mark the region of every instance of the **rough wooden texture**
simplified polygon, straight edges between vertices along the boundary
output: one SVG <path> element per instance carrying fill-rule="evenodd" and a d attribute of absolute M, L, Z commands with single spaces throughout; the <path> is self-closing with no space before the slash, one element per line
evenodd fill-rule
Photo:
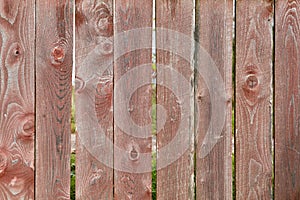
<path fill-rule="evenodd" d="M 35 36 L 34 19 L 34 1 L 30 0 L 22 1 L 8 1 L 2 0 L 0 3 L 0 94 L 0 199 L 34 199 L 34 136 L 35 132 L 34 127 L 34 41 Z"/>
<path fill-rule="evenodd" d="M 115 199 L 151 199 L 151 113 L 151 99 L 152 95 L 151 78 L 151 47 L 152 5 L 152 1 L 146 0 L 115 0 L 114 20 L 115 24 L 114 29 L 114 84 L 115 88 L 114 93 L 114 165 L 115 169 L 114 174 L 114 191 Z M 124 31 L 132 30 L 137 34 L 123 38 Z M 148 26 L 148 30 L 144 31 L 145 35 L 136 30 L 138 28 L 143 28 Z M 150 49 L 139 49 L 139 44 L 144 44 Z M 139 82 L 145 80 L 147 85 L 139 85 Z M 137 50 L 131 51 L 137 47 Z"/>
<path fill-rule="evenodd" d="M 275 19 L 276 23 L 275 30 L 276 35 L 275 40 L 275 125 L 275 199 L 300 199 L 300 113 L 300 30 L 300 1 L 293 0 L 295 1 L 277 1 L 275 5 Z"/>
<path fill-rule="evenodd" d="M 272 127 L 272 44 L 272 32 L 273 10 L 272 1 L 250 1 L 243 0 L 237 1 L 236 16 L 236 111 L 236 131 L 235 129 L 236 138 L 236 199 L 271 199 L 272 179 L 272 153 L 271 149 Z"/>
<path fill-rule="evenodd" d="M 197 119 L 196 144 L 196 193 L 197 199 L 232 199 L 232 148 L 231 144 L 232 134 L 232 67 L 232 38 L 233 16 L 233 4 L 232 0 L 213 1 L 205 0 L 198 0 L 196 10 L 196 28 L 197 40 L 202 48 L 206 51 L 215 63 L 224 83 L 226 94 L 226 109 L 226 117 L 224 126 L 217 142 L 211 151 L 205 156 L 201 156 L 201 149 L 208 130 L 208 126 L 210 122 L 212 115 L 210 93 L 205 83 L 199 74 L 196 74 L 195 95 L 195 101 L 198 106 L 195 113 Z"/>
<path fill-rule="evenodd" d="M 193 43 L 194 23 L 193 0 L 181 0 L 177 1 L 169 0 L 156 0 L 156 7 L 157 47 L 157 103 L 159 106 L 157 108 L 157 193 L 157 199 L 194 199 L 194 159 L 193 150 L 194 140 L 193 105 L 194 99 L 193 95 L 194 91 L 193 80 Z M 187 49 L 182 51 L 185 56 L 180 55 L 180 48 Z M 175 157 L 177 159 L 169 159 Z"/>
<path fill-rule="evenodd" d="M 113 69 L 112 65 L 113 57 L 113 31 L 112 0 L 99 1 L 89 0 L 80 0 L 76 2 L 75 21 L 76 29 L 75 33 L 76 39 L 76 79 L 75 100 L 77 133 L 76 164 L 76 199 L 113 199 L 113 149 L 109 142 L 113 144 Z"/>
<path fill-rule="evenodd" d="M 71 95 L 72 87 L 71 83 L 72 73 L 72 46 L 73 4 L 69 1 L 62 0 L 52 1 L 37 0 L 36 3 L 36 195 L 36 199 L 70 199 L 69 191 L 70 187 L 70 153 L 71 149 L 70 140 L 70 129 Z"/>

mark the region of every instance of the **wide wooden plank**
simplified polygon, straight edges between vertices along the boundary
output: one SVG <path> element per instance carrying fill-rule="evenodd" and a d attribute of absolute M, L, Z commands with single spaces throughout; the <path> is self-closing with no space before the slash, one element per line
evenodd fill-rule
<path fill-rule="evenodd" d="M 115 199 L 151 199 L 151 122 L 151 101 L 152 97 L 151 76 L 152 71 L 151 60 L 151 47 L 152 5 L 152 1 L 146 0 L 115 0 L 114 22 L 114 115 L 114 194 Z"/>
<path fill-rule="evenodd" d="M 236 110 L 236 128 L 235 132 L 236 140 L 236 148 L 235 152 L 236 158 L 236 199 L 271 199 L 272 177 L 272 153 L 271 149 L 272 129 L 272 57 L 273 35 L 272 31 L 273 15 L 273 8 L 272 1 L 250 1 L 243 0 L 237 1 L 236 14 Z"/>
<path fill-rule="evenodd" d="M 35 132 L 34 127 L 34 80 L 34 41 L 35 37 L 34 16 L 34 0 L 18 1 L 9 1 L 1 0 L 0 3 L 0 89 L 0 199 L 34 199 L 34 136 Z"/>
<path fill-rule="evenodd" d="M 113 69 L 112 65 L 113 57 L 113 31 L 112 0 L 106 1 L 97 1 L 84 0 L 80 1 L 76 1 L 75 22 L 76 28 L 75 34 L 76 50 L 76 81 L 75 100 L 77 135 L 76 162 L 76 199 L 113 199 L 113 107 Z"/>
<path fill-rule="evenodd" d="M 275 112 L 275 199 L 300 199 L 300 124 L 300 41 L 300 1 L 295 0 L 291 1 L 283 0 L 281 1 L 276 1 L 275 8 L 276 17 L 275 18 L 276 23 L 275 28 Z"/>
<path fill-rule="evenodd" d="M 214 117 L 212 113 L 213 109 L 212 95 L 214 90 L 211 90 L 199 73 L 196 74 L 195 95 L 195 101 L 198 106 L 195 113 L 196 121 L 196 161 L 196 193 L 197 199 L 232 199 L 232 147 L 231 143 L 232 137 L 232 51 L 233 4 L 232 0 L 213 1 L 207 0 L 198 0 L 196 3 L 196 29 L 197 41 L 200 45 L 198 51 L 204 50 L 208 53 L 209 59 L 202 55 L 196 58 L 202 60 L 196 60 L 196 65 L 203 60 L 210 59 L 214 61 L 221 80 L 218 80 L 223 84 L 216 87 L 224 87 L 225 92 L 225 96 L 216 97 L 223 100 L 224 113 L 217 113 L 224 115 L 224 120 L 215 122 L 210 118 Z M 219 126 L 216 123 L 222 124 L 219 134 L 215 128 L 213 135 L 217 135 L 212 148 L 209 152 L 204 152 L 202 148 L 205 143 L 209 133 L 209 127 L 210 121 L 213 127 Z"/>
<path fill-rule="evenodd" d="M 36 199 L 70 199 L 70 153 L 71 149 L 70 140 L 71 95 L 72 87 L 71 83 L 72 75 L 72 47 L 73 5 L 71 1 L 62 0 L 52 1 L 37 0 L 36 3 L 36 189 Z"/>
<path fill-rule="evenodd" d="M 194 199 L 194 125 L 193 120 L 194 96 L 193 75 L 193 58 L 194 50 L 193 46 L 194 42 L 193 34 L 194 32 L 194 0 L 181 0 L 177 1 L 169 0 L 156 0 L 156 24 L 157 66 L 157 160 L 157 199 Z"/>

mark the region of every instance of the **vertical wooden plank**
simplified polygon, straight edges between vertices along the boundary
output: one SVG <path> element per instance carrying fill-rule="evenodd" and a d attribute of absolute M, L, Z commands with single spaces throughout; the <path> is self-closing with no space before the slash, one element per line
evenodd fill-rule
<path fill-rule="evenodd" d="M 76 83 L 75 100 L 76 116 L 77 134 L 76 161 L 76 199 L 113 199 L 113 147 L 108 143 L 113 143 L 113 71 L 112 63 L 113 59 L 113 18 L 112 14 L 113 4 L 112 0 L 95 1 L 85 0 L 76 1 L 75 21 L 76 29 L 75 33 L 76 39 Z"/>
<path fill-rule="evenodd" d="M 34 0 L 18 1 L 9 1 L 1 0 L 0 3 L 0 94 L 0 199 L 33 199 L 34 197 L 34 98 L 34 41 L 35 37 L 34 18 Z"/>
<path fill-rule="evenodd" d="M 237 199 L 271 199 L 272 179 L 272 153 L 271 149 L 272 127 L 272 45 L 272 38 L 273 8 L 272 1 L 243 1 L 237 1 L 236 14 L 236 110 L 236 180 L 236 195 Z"/>
<path fill-rule="evenodd" d="M 194 142 L 194 126 L 193 119 L 194 97 L 193 75 L 193 71 L 194 15 L 194 0 L 185 1 L 181 0 L 177 1 L 169 0 L 156 0 L 156 10 L 157 66 L 157 140 L 157 199 L 194 199 Z M 183 52 L 179 51 L 183 48 Z"/>
<path fill-rule="evenodd" d="M 300 30 L 300 1 L 295 0 L 291 1 L 286 1 L 276 1 L 275 8 L 276 17 L 275 18 L 275 74 L 275 199 L 300 199 L 300 112 Z"/>
<path fill-rule="evenodd" d="M 152 97 L 151 76 L 152 69 L 151 62 L 152 55 L 151 51 L 152 37 L 151 39 L 152 25 L 152 1 L 146 0 L 115 0 L 114 53 L 114 151 L 114 189 L 115 199 L 151 199 L 151 123 L 151 101 Z"/>
<path fill-rule="evenodd" d="M 36 199 L 70 199 L 69 191 L 70 187 L 70 153 L 71 149 L 70 140 L 71 93 L 72 89 L 71 81 L 72 75 L 72 32 L 73 20 L 72 16 L 73 6 L 72 2 L 64 0 L 51 1 L 37 0 L 36 3 L 36 195 Z"/>
<path fill-rule="evenodd" d="M 208 130 L 212 115 L 212 111 L 211 92 L 201 76 L 201 74 L 196 74 L 195 95 L 195 101 L 198 106 L 196 114 L 200 118 L 197 120 L 196 143 L 196 154 L 197 158 L 196 165 L 196 191 L 197 199 L 232 199 L 232 148 L 231 144 L 232 134 L 232 62 L 232 38 L 233 16 L 233 4 L 232 0 L 213 1 L 205 0 L 198 0 L 196 5 L 196 32 L 200 48 L 204 49 L 215 63 L 218 71 L 223 80 L 226 94 L 226 102 L 224 110 L 226 112 L 225 117 L 224 125 L 213 149 L 206 155 L 202 155 L 202 144 L 207 136 Z M 201 56 L 202 59 L 206 57 Z M 214 123 L 212 126 L 216 126 Z"/>

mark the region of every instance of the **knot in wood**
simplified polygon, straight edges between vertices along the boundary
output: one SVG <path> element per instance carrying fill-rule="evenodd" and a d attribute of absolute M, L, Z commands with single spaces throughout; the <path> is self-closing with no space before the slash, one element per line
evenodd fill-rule
<path fill-rule="evenodd" d="M 105 95 L 105 96 L 107 95 L 111 96 L 111 95 L 113 91 L 113 78 L 110 74 L 109 76 L 104 76 L 99 79 L 99 83 L 97 85 L 97 91 L 96 89 L 97 94 L 102 96 Z"/>
<path fill-rule="evenodd" d="M 105 55 L 109 55 L 113 53 L 113 43 L 111 39 L 109 38 L 104 38 L 106 39 L 101 38 L 101 39 L 97 41 L 97 45 L 98 44 L 95 50 L 96 50 L 97 54 L 101 55 L 99 56 Z"/>
<path fill-rule="evenodd" d="M 20 48 L 19 47 L 15 49 L 14 54 L 16 57 L 20 55 Z"/>
<path fill-rule="evenodd" d="M 20 56 L 22 52 L 20 51 L 22 51 L 21 46 L 19 43 L 15 43 L 11 46 L 12 48 L 11 52 L 12 50 L 12 54 L 15 58 L 16 57 Z"/>
<path fill-rule="evenodd" d="M 8 165 L 8 159 L 6 153 L 1 150 L 0 151 L 0 175 L 4 174 L 5 171 Z"/>
<path fill-rule="evenodd" d="M 20 126 L 20 132 L 18 137 L 24 140 L 32 140 L 34 137 L 35 128 L 34 119 L 34 115 L 31 113 L 26 113 L 22 119 L 21 117 Z"/>
<path fill-rule="evenodd" d="M 133 146 L 132 149 L 129 153 L 129 156 L 130 160 L 134 161 L 138 160 L 139 156 L 139 154 L 135 148 Z"/>
<path fill-rule="evenodd" d="M 109 21 L 107 17 L 105 18 L 100 18 L 97 25 L 98 25 L 98 29 L 102 30 L 103 31 L 107 29 L 108 27 L 108 25 Z"/>
<path fill-rule="evenodd" d="M 113 51 L 113 46 L 112 42 L 103 42 L 101 45 L 102 53 L 105 55 L 111 54 Z"/>
<path fill-rule="evenodd" d="M 89 23 L 91 30 L 94 29 L 91 34 L 95 34 L 97 36 L 109 37 L 113 35 L 113 17 L 109 9 L 108 5 L 102 2 L 101 4 L 95 6 L 93 13 L 90 13 L 93 15 Z"/>
<path fill-rule="evenodd" d="M 99 8 L 99 12 L 96 29 L 97 29 L 97 33 L 100 35 L 105 36 L 107 37 L 112 36 L 113 32 L 113 18 L 109 11 L 108 7 L 104 4 L 102 4 L 100 10 Z"/>
<path fill-rule="evenodd" d="M 255 75 L 252 75 L 248 76 L 248 77 L 246 81 L 246 85 L 247 85 L 249 89 L 253 89 L 258 86 L 258 80 L 256 76 Z"/>
<path fill-rule="evenodd" d="M 8 51 L 8 55 L 6 59 L 5 58 L 5 62 L 7 66 L 12 66 L 10 67 L 18 65 L 22 60 L 23 57 L 22 56 L 23 50 L 21 45 L 19 44 L 21 43 L 15 42 L 17 43 L 13 43 L 10 47 Z"/>
<path fill-rule="evenodd" d="M 99 182 L 103 175 L 104 176 L 105 176 L 104 172 L 102 171 L 104 170 L 98 169 L 94 171 L 90 178 L 90 182 L 89 180 L 90 185 L 94 185 Z"/>
<path fill-rule="evenodd" d="M 32 137 L 34 133 L 34 124 L 33 119 L 32 121 L 31 119 L 27 121 L 23 126 L 23 135 L 26 137 Z"/>
<path fill-rule="evenodd" d="M 61 46 L 57 46 L 53 48 L 51 54 L 51 61 L 53 65 L 61 65 L 63 63 L 65 56 L 65 52 L 64 48 L 61 47 Z"/>

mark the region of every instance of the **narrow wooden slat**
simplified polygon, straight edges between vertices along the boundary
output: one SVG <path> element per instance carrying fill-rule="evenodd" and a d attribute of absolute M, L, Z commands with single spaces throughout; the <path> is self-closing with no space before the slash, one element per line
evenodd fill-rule
<path fill-rule="evenodd" d="M 236 128 L 235 132 L 236 136 L 236 195 L 237 199 L 271 199 L 272 179 L 272 154 L 271 149 L 272 127 L 272 48 L 272 34 L 273 8 L 272 1 L 249 1 L 244 0 L 237 1 L 236 14 L 236 109 Z"/>
<path fill-rule="evenodd" d="M 76 83 L 75 100 L 77 133 L 76 162 L 76 199 L 113 199 L 113 149 L 111 144 L 113 143 L 113 97 L 113 69 L 112 65 L 113 57 L 113 30 L 112 1 L 95 1 L 84 0 L 80 1 L 76 1 L 75 22 L 76 28 L 75 34 L 76 50 Z"/>
<path fill-rule="evenodd" d="M 0 91 L 0 199 L 33 199 L 34 197 L 34 99 L 34 42 L 35 37 L 34 16 L 34 0 L 18 1 L 1 1 L 0 3 Z"/>
<path fill-rule="evenodd" d="M 151 61 L 151 47 L 152 5 L 152 1 L 146 0 L 115 0 L 114 37 L 114 133 L 114 191 L 115 199 L 151 199 L 151 101 L 152 93 L 151 80 L 151 74 L 152 70 Z M 140 30 L 143 28 L 149 28 L 145 30 Z M 128 36 L 123 34 L 129 34 Z"/>
<path fill-rule="evenodd" d="M 70 140 L 71 93 L 72 89 L 71 81 L 72 75 L 72 31 L 73 19 L 72 14 L 73 6 L 71 2 L 63 0 L 51 1 L 37 0 L 36 3 L 36 186 L 36 199 L 70 199 L 69 191 L 70 187 L 70 153 L 71 149 Z"/>
<path fill-rule="evenodd" d="M 201 74 L 196 74 L 195 95 L 195 102 L 197 102 L 198 108 L 195 113 L 197 119 L 196 142 L 196 191 L 197 199 L 232 199 L 232 148 L 231 144 L 232 134 L 232 84 L 232 48 L 233 6 L 232 0 L 213 1 L 205 0 L 198 0 L 196 10 L 196 33 L 199 39 L 200 49 L 197 51 L 205 50 L 213 61 L 214 61 L 218 71 L 223 80 L 220 80 L 223 84 L 226 94 L 225 98 L 226 104 L 224 104 L 225 118 L 224 125 L 221 133 L 213 133 L 219 135 L 212 150 L 203 155 L 202 145 L 208 137 L 208 127 L 210 123 L 212 115 L 212 106 L 211 95 L 213 91 L 209 90 L 203 79 L 201 78 Z M 200 57 L 203 59 L 208 59 L 203 56 Z M 212 123 L 213 127 L 218 125 Z M 196 63 L 201 62 L 197 60 Z"/>
<path fill-rule="evenodd" d="M 300 113 L 300 30 L 300 1 L 295 0 L 291 1 L 276 1 L 275 8 L 276 17 L 275 18 L 276 25 L 275 26 L 275 69 L 275 199 L 300 199 Z"/>
<path fill-rule="evenodd" d="M 193 105 L 194 99 L 193 95 L 194 91 L 193 80 L 193 46 L 194 40 L 193 36 L 194 30 L 194 0 L 181 0 L 177 1 L 169 0 L 156 0 L 156 7 L 157 57 L 157 133 L 157 199 L 194 199 L 194 159 L 193 148 L 194 142 Z"/>

